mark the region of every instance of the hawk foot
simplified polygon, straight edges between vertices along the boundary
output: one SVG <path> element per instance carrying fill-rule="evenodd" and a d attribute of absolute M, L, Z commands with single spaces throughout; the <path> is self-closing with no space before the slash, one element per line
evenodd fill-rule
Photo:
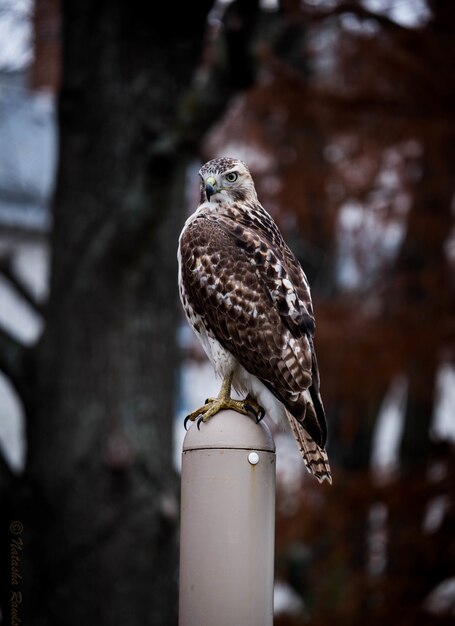
<path fill-rule="evenodd" d="M 231 398 L 217 397 L 219 398 L 208 398 L 203 406 L 190 413 L 184 420 L 184 426 L 186 430 L 188 422 L 197 420 L 197 426 L 199 430 L 202 422 L 206 422 L 217 413 L 224 409 L 230 409 L 245 415 L 250 415 L 255 418 L 257 423 L 264 417 L 265 412 L 251 396 L 247 396 L 244 400 L 235 400 Z"/>
<path fill-rule="evenodd" d="M 265 415 L 265 411 L 263 407 L 259 405 L 255 398 L 249 394 L 248 395 L 243 402 L 244 406 L 248 413 L 254 417 L 257 424 L 263 419 Z"/>

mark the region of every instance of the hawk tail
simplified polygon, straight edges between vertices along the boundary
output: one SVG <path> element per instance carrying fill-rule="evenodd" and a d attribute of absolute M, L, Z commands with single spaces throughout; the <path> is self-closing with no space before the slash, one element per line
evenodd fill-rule
<path fill-rule="evenodd" d="M 299 422 L 286 410 L 286 415 L 297 443 L 306 467 L 309 472 L 315 476 L 317 480 L 321 483 L 326 480 L 332 485 L 332 479 L 330 467 L 326 451 L 319 446 L 307 432 L 301 423 Z"/>

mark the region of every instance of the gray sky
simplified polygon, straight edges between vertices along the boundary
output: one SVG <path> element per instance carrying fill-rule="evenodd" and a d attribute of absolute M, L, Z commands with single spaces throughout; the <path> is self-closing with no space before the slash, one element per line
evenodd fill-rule
<path fill-rule="evenodd" d="M 25 69 L 31 61 L 33 56 L 32 45 L 32 29 L 31 18 L 33 6 L 33 0 L 0 0 L 0 71 L 11 71 Z"/>

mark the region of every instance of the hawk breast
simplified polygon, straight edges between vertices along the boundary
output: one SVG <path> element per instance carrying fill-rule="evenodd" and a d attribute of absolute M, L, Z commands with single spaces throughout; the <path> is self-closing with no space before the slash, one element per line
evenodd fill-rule
<path fill-rule="evenodd" d="M 181 297 L 188 319 L 198 333 L 216 342 L 251 374 L 255 376 L 278 398 L 296 419 L 305 420 L 305 424 L 315 441 L 324 445 L 326 434 L 324 414 L 319 394 L 319 379 L 313 345 L 314 321 L 308 284 L 300 265 L 282 239 L 276 226 L 270 228 L 258 218 L 257 223 L 242 216 L 234 220 L 231 216 L 206 213 L 199 211 L 187 222 L 180 239 L 180 269 Z M 307 409 L 308 389 L 320 407 L 309 413 Z"/>

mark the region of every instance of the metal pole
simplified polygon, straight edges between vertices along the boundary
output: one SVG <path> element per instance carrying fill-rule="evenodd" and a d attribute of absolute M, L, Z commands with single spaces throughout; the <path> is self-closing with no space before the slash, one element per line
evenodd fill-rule
<path fill-rule="evenodd" d="M 274 541 L 275 529 L 275 445 L 269 429 L 261 422 L 258 426 L 252 419 L 232 411 L 221 411 L 198 429 L 193 425 L 186 435 L 183 446 L 181 487 L 179 626 L 273 626 Z"/>

